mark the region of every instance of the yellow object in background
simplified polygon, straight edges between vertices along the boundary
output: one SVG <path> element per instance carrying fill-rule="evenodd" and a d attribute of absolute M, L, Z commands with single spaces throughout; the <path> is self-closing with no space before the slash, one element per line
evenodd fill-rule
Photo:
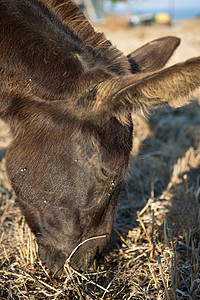
<path fill-rule="evenodd" d="M 171 21 L 171 18 L 169 14 L 167 13 L 157 13 L 155 16 L 155 20 L 156 24 L 161 25 L 170 25 Z"/>

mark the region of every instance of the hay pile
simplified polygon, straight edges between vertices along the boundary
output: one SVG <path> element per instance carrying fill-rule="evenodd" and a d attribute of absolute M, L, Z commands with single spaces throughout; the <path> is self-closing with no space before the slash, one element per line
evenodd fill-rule
<path fill-rule="evenodd" d="M 137 299 L 200 299 L 200 264 L 199 260 L 200 244 L 200 107 L 200 96 L 196 94 L 196 101 L 180 109 L 173 110 L 166 108 L 160 110 L 147 120 L 137 116 L 133 117 L 136 128 L 136 134 L 134 142 L 134 150 L 131 156 L 129 168 L 121 193 L 118 210 L 111 240 L 95 274 L 80 274 L 72 269 L 66 264 L 64 274 L 58 279 L 50 277 L 48 271 L 42 265 L 38 257 L 35 239 L 14 201 L 12 192 L 6 178 L 4 155 L 10 139 L 6 126 L 1 121 L 0 126 L 0 267 L 0 299 Z"/>

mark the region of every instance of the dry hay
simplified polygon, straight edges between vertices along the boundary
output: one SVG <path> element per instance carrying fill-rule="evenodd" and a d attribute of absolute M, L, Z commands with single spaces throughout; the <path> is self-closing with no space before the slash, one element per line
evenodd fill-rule
<path fill-rule="evenodd" d="M 95 274 L 80 274 L 74 270 L 66 262 L 64 274 L 59 278 L 53 278 L 41 263 L 38 257 L 36 241 L 14 201 L 14 198 L 6 177 L 4 155 L 10 140 L 6 125 L 0 122 L 0 234 L 0 299 L 143 299 L 200 299 L 200 265 L 199 261 L 200 243 L 200 219 L 199 215 L 200 187 L 200 95 L 196 94 L 198 101 L 194 101 L 188 106 L 174 110 L 166 108 L 160 110 L 147 120 L 135 115 L 134 120 L 136 135 L 134 142 L 134 149 L 125 181 L 122 190 L 118 210 L 111 240 Z"/>

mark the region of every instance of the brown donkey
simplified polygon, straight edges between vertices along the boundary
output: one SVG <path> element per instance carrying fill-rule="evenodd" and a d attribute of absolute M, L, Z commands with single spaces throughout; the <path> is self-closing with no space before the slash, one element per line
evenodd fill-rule
<path fill-rule="evenodd" d="M 37 238 L 40 258 L 53 273 L 59 271 L 68 257 L 72 266 L 80 270 L 85 270 L 105 247 L 111 233 L 121 182 L 127 168 L 132 142 L 133 125 L 130 113 L 154 109 L 163 105 L 180 106 L 200 84 L 200 57 L 161 70 L 180 42 L 177 37 L 167 37 L 156 40 L 140 48 L 126 57 L 107 40 L 103 34 L 96 33 L 84 16 L 74 4 L 68 0 L 0 0 L 0 85 L 1 89 L 0 108 L 0 117 L 10 125 L 13 136 L 13 140 L 7 151 L 6 158 L 8 176 L 16 195 L 16 200 Z"/>

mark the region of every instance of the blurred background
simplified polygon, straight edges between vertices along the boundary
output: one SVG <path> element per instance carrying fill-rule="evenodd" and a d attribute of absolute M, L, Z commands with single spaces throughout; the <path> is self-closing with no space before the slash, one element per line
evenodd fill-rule
<path fill-rule="evenodd" d="M 81 9 L 86 15 L 93 23 L 104 23 L 106 18 L 109 14 L 113 14 L 117 16 L 123 15 L 127 17 L 127 21 L 129 21 L 130 26 L 147 25 L 162 24 L 170 24 L 170 20 L 191 19 L 200 17 L 200 0 L 164 0 L 160 1 L 154 0 L 73 0 Z"/>

